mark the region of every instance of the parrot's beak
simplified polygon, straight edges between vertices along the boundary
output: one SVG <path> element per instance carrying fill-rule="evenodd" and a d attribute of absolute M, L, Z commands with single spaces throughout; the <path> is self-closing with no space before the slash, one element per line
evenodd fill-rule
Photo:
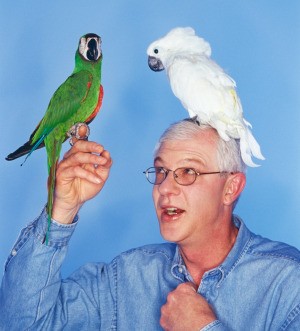
<path fill-rule="evenodd" d="M 148 56 L 148 64 L 151 70 L 156 71 L 161 71 L 165 69 L 160 59 L 157 58 L 152 56 Z"/>

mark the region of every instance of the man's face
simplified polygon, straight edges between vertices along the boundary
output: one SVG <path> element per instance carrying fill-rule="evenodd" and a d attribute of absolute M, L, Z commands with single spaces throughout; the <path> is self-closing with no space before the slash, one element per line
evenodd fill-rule
<path fill-rule="evenodd" d="M 223 201 L 226 176 L 218 174 L 213 174 L 198 176 L 195 182 L 188 186 L 179 185 L 175 180 L 173 176 L 173 172 L 169 172 L 167 178 L 159 185 L 154 185 L 153 190 L 153 198 L 159 222 L 161 234 L 165 240 L 171 241 L 183 245 L 188 244 L 199 243 L 206 240 L 217 231 L 224 217 L 224 205 Z M 215 130 L 206 130 L 192 139 L 186 140 L 178 140 L 168 141 L 162 144 L 156 155 L 154 162 L 154 166 L 161 167 L 172 170 L 183 167 L 188 168 L 192 168 L 199 172 L 210 172 L 219 171 L 217 160 L 217 136 Z"/>

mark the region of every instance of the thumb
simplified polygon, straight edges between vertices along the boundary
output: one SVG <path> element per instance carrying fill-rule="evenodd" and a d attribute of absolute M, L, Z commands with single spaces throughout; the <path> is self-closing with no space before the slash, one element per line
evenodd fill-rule
<path fill-rule="evenodd" d="M 177 289 L 186 293 L 192 293 L 190 292 L 197 293 L 197 289 L 198 289 L 197 285 L 191 282 L 185 282 L 178 285 Z"/>

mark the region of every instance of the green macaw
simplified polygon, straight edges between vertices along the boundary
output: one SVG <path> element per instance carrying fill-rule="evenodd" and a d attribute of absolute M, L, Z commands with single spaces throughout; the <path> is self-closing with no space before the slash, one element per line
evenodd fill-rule
<path fill-rule="evenodd" d="M 80 37 L 79 44 L 75 57 L 75 67 L 73 73 L 67 79 L 54 93 L 49 103 L 48 107 L 44 116 L 30 137 L 28 142 L 6 157 L 6 160 L 13 160 L 23 155 L 28 154 L 26 158 L 35 150 L 44 146 L 46 146 L 48 167 L 48 198 L 47 202 L 48 224 L 45 239 L 47 245 L 49 237 L 49 231 L 52 214 L 56 172 L 57 163 L 59 159 L 62 145 L 68 136 L 73 135 L 75 125 L 75 134 L 78 139 L 82 139 L 79 134 L 76 125 L 79 123 L 89 124 L 95 117 L 99 111 L 102 103 L 103 93 L 103 89 L 101 85 L 101 70 L 102 60 L 101 39 L 97 34 L 90 33 Z"/>

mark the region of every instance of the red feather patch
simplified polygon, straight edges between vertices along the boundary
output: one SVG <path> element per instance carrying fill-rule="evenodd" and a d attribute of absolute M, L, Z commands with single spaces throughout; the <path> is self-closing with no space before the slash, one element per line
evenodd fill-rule
<path fill-rule="evenodd" d="M 100 85 L 99 95 L 97 104 L 93 112 L 88 118 L 85 122 L 85 123 L 89 123 L 95 118 L 99 111 L 101 107 L 103 98 L 104 92 L 102 85 Z"/>

